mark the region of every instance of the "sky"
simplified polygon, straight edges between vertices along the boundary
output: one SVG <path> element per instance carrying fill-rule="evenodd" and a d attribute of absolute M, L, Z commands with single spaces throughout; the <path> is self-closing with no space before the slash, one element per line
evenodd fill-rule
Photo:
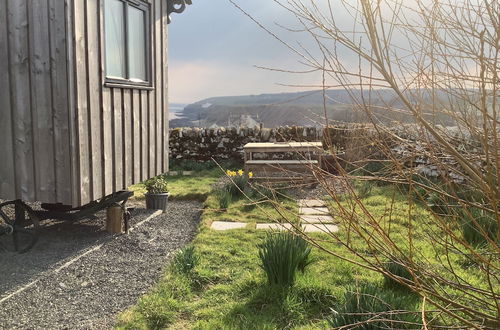
<path fill-rule="evenodd" d="M 193 5 L 187 7 L 183 14 L 172 14 L 172 22 L 169 26 L 169 97 L 171 103 L 192 103 L 209 97 L 284 92 L 312 89 L 282 86 L 279 84 L 308 84 L 319 81 L 318 74 L 309 75 L 280 73 L 256 68 L 255 66 L 296 69 L 300 67 L 297 57 L 286 47 L 258 26 L 227 0 L 193 0 Z M 271 0 L 234 0 L 250 14 L 285 39 L 293 40 L 297 37 L 275 24 L 280 24 L 293 27 L 297 23 L 286 11 Z"/>

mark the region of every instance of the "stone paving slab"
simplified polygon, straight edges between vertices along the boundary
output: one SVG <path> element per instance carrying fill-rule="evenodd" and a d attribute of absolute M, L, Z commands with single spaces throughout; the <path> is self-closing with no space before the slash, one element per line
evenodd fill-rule
<path fill-rule="evenodd" d="M 239 229 L 247 227 L 247 223 L 237 222 L 213 221 L 215 222 L 212 222 L 211 229 L 221 231 L 235 229 Z"/>
<path fill-rule="evenodd" d="M 298 202 L 299 207 L 325 207 L 325 203 L 323 200 L 315 199 L 299 199 Z"/>
<path fill-rule="evenodd" d="M 274 223 L 260 223 L 262 224 L 257 224 L 256 227 L 257 230 L 289 230 L 293 228 L 293 227 L 291 224 L 287 223 L 282 224 Z"/>
<path fill-rule="evenodd" d="M 328 215 L 329 213 L 329 209 L 326 207 L 303 207 L 299 208 L 299 214 L 302 215 Z"/>
<path fill-rule="evenodd" d="M 333 223 L 334 221 L 333 217 L 329 215 L 301 215 L 300 218 L 302 223 L 310 224 L 321 223 Z"/>
<path fill-rule="evenodd" d="M 304 226 L 303 224 L 304 232 L 308 233 L 315 232 L 334 233 L 338 232 L 339 229 L 337 225 L 329 224 L 305 224 Z"/>

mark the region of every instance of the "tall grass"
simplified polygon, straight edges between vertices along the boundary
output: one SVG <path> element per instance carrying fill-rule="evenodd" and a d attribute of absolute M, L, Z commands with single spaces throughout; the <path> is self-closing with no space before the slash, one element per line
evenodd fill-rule
<path fill-rule="evenodd" d="M 180 250 L 174 257 L 172 262 L 172 266 L 175 271 L 182 274 L 187 275 L 191 274 L 193 270 L 199 262 L 200 259 L 195 250 L 194 246 L 187 246 Z"/>
<path fill-rule="evenodd" d="M 266 236 L 265 240 L 259 247 L 259 255 L 261 262 L 261 267 L 266 273 L 269 284 L 287 287 L 292 286 L 295 281 L 297 271 L 304 272 L 306 268 L 312 261 L 310 257 L 311 248 L 306 241 L 302 238 L 289 232 L 279 232 L 275 233 L 270 233 Z"/>
<path fill-rule="evenodd" d="M 232 200 L 233 195 L 226 185 L 224 186 L 215 190 L 215 194 L 219 205 L 219 208 L 223 210 L 227 209 Z"/>
<path fill-rule="evenodd" d="M 402 278 L 412 281 L 414 280 L 411 274 L 400 262 L 394 261 L 389 261 L 384 264 L 384 268 L 387 272 L 396 276 Z M 409 288 L 403 284 L 397 281 L 390 276 L 384 275 L 384 282 L 385 286 L 395 289 L 404 289 L 409 290 Z"/>
<path fill-rule="evenodd" d="M 461 227 L 464 239 L 473 246 L 483 246 L 487 244 L 488 238 L 494 241 L 496 240 L 497 228 L 497 224 L 493 214 L 484 210 L 475 207 L 471 207 L 466 210 L 462 210 L 458 213 L 461 219 Z"/>
<path fill-rule="evenodd" d="M 415 297 L 411 295 L 406 295 L 399 292 L 384 290 L 373 284 L 366 284 L 359 287 L 351 286 L 347 288 L 342 302 L 335 308 L 333 316 L 329 320 L 330 325 L 334 327 L 351 326 L 352 329 L 419 329 L 421 323 L 420 313 L 413 311 L 416 303 Z"/>
<path fill-rule="evenodd" d="M 233 197 L 238 198 L 236 197 L 240 197 L 243 195 L 242 193 L 247 185 L 249 180 L 247 175 L 239 175 L 232 177 L 233 181 L 233 182 L 228 183 L 226 187 Z"/>

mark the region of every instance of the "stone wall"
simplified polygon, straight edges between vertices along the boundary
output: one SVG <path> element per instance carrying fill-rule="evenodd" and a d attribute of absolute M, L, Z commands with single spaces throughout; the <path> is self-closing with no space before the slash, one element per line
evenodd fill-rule
<path fill-rule="evenodd" d="M 323 132 L 322 128 L 308 127 L 291 127 L 285 126 L 271 129 L 269 128 L 197 128 L 176 128 L 170 130 L 170 159 L 175 160 L 186 160 L 207 161 L 213 158 L 217 160 L 232 159 L 239 160 L 243 160 L 243 147 L 246 143 L 253 142 L 262 142 L 305 141 L 321 141 Z"/>
<path fill-rule="evenodd" d="M 229 159 L 237 161 L 243 161 L 243 146 L 250 142 L 322 141 L 325 146 L 333 146 L 342 156 L 343 162 L 353 164 L 358 168 L 371 161 L 383 161 L 392 158 L 397 158 L 407 167 L 415 168 L 418 172 L 430 177 L 438 177 L 447 176 L 456 181 L 462 182 L 464 178 L 453 173 L 445 173 L 437 167 L 435 158 L 431 154 L 427 144 L 421 142 L 425 140 L 418 131 L 414 131 L 415 127 L 408 125 L 386 132 L 378 132 L 368 125 L 356 124 L 348 124 L 344 125 L 337 125 L 326 130 L 322 128 L 286 126 L 274 128 L 180 128 L 170 129 L 170 160 L 193 160 L 199 162 L 209 161 L 213 158 L 218 161 Z M 445 172 L 458 166 L 444 154 L 438 163 L 446 164 L 448 168 Z M 378 145 L 376 141 L 384 141 Z M 383 145 L 382 150 L 379 145 Z"/>

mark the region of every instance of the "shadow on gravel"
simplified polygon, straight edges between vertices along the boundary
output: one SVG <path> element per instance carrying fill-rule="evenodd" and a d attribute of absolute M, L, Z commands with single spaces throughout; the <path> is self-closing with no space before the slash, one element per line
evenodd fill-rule
<path fill-rule="evenodd" d="M 127 235 L 109 235 L 104 230 L 105 213 L 99 214 L 96 219 L 74 223 L 46 223 L 42 231 L 40 241 L 31 252 L 23 255 L 0 253 L 0 300 L 23 285 L 37 281 L 0 303 L 0 328 L 13 329 L 108 329 L 113 327 L 116 315 L 136 303 L 138 298 L 149 290 L 156 283 L 174 253 L 192 240 L 198 229 L 202 204 L 194 201 L 171 201 L 165 213 L 145 221 L 154 212 L 137 208 L 132 214 L 131 227 L 135 229 Z M 100 248 L 88 253 L 58 272 L 54 270 L 93 246 L 100 246 Z"/>
<path fill-rule="evenodd" d="M 23 254 L 6 251 L 0 248 L 0 297 L 18 286 L 28 283 L 44 272 L 55 269 L 72 257 L 81 254 L 86 250 L 111 239 L 117 236 L 109 234 L 105 230 L 105 212 L 96 213 L 96 216 L 90 219 L 84 219 L 77 222 L 54 221 L 50 221 L 43 222 L 39 232 L 39 238 L 33 249 Z M 135 223 L 134 218 L 148 211 L 144 210 L 133 211 L 131 224 Z M 11 244 L 12 237 L 7 236 L 2 236 L 0 240 L 10 240 L 3 245 Z"/>

